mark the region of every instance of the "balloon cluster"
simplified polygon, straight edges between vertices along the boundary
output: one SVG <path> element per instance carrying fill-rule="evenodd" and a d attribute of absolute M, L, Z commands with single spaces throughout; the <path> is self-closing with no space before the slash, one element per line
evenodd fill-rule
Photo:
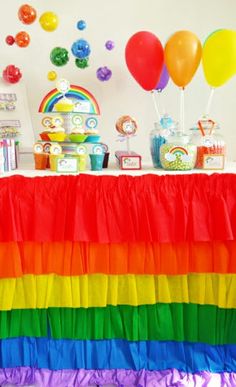
<path fill-rule="evenodd" d="M 88 67 L 89 56 L 90 56 L 91 51 L 89 43 L 84 39 L 78 39 L 80 40 L 76 40 L 72 45 L 71 49 L 72 53 L 75 57 L 75 63 L 78 68 L 83 69 L 87 67 Z"/>
<path fill-rule="evenodd" d="M 37 12 L 34 7 L 28 4 L 24 4 L 19 7 L 18 12 L 18 19 L 25 25 L 30 25 L 36 20 L 37 16 Z M 58 19 L 57 15 L 53 12 L 44 12 L 40 17 L 39 22 L 41 26 L 44 30 L 49 32 L 53 31 L 57 28 L 58 24 Z M 5 41 L 11 47 L 15 42 L 18 47 L 23 48 L 27 47 L 30 42 L 30 34 L 24 31 L 19 31 L 15 37 L 11 35 L 6 36 Z M 19 69 L 13 65 L 9 65 L 3 72 L 3 77 L 6 81 L 11 83 L 15 83 L 19 81 L 22 75 Z M 51 61 L 58 66 L 65 64 L 68 60 L 68 52 L 60 48 L 56 48 L 54 52 L 51 53 Z M 54 80 L 57 76 L 55 72 L 48 72 L 48 79 Z"/>
<path fill-rule="evenodd" d="M 35 21 L 37 17 L 37 13 L 35 9 L 31 6 L 27 4 L 23 4 L 19 9 L 18 12 L 18 17 L 21 22 L 26 25 L 30 25 L 31 24 Z M 23 31 L 18 32 L 14 38 L 12 35 L 8 35 L 5 39 L 5 42 L 10 46 L 16 43 L 18 47 L 19 47 L 23 48 L 28 46 L 30 42 L 30 36 L 27 32 Z"/>
<path fill-rule="evenodd" d="M 32 24 L 37 18 L 37 13 L 35 9 L 31 5 L 27 4 L 23 4 L 18 11 L 18 17 L 21 22 L 26 25 Z M 57 28 L 58 24 L 58 18 L 56 14 L 52 12 L 44 12 L 40 17 L 39 22 L 41 26 L 44 30 L 49 32 L 53 31 Z M 15 39 L 12 35 L 8 35 L 5 40 L 8 45 L 12 45 L 15 43 L 20 47 L 27 47 L 30 42 L 30 37 L 28 33 L 24 31 L 20 31 L 20 32 L 16 34 Z"/>
<path fill-rule="evenodd" d="M 90 43 L 86 40 L 81 38 L 73 42 L 71 47 L 71 51 L 75 58 L 75 63 L 78 68 L 83 69 L 87 68 L 89 65 L 89 59 L 91 52 Z M 54 31 L 57 29 L 59 22 L 58 16 L 52 11 L 48 11 L 41 14 L 39 18 L 39 24 L 45 31 L 50 32 Z M 25 25 L 30 25 L 37 19 L 37 12 L 34 7 L 28 4 L 22 4 L 18 10 L 18 19 Z M 56 47 L 51 50 L 50 57 L 52 64 L 59 67 L 67 64 L 69 60 L 69 54 L 67 48 Z M 19 31 L 16 36 L 10 35 L 6 36 L 5 41 L 10 47 L 15 43 L 18 47 L 23 48 L 27 47 L 31 41 L 29 33 L 25 31 Z M 106 67 L 100 67 L 97 71 L 97 78 L 102 81 L 106 81 L 110 79 L 112 74 L 111 70 Z M 83 31 L 86 27 L 86 21 L 81 19 L 77 23 L 77 30 Z M 113 40 L 107 40 L 105 44 L 106 49 L 110 51 L 115 47 Z M 58 77 L 55 71 L 49 71 L 47 75 L 48 80 L 54 80 Z"/>
<path fill-rule="evenodd" d="M 112 74 L 112 71 L 106 66 L 102 67 L 99 67 L 96 72 L 97 79 L 102 82 L 107 81 L 111 78 Z M 105 42 L 105 48 L 109 51 L 113 50 L 115 46 L 115 43 L 111 40 L 109 40 Z"/>
<path fill-rule="evenodd" d="M 236 31 L 231 30 L 221 29 L 210 34 L 202 46 L 200 41 L 196 35 L 190 31 L 183 30 L 175 32 L 167 41 L 164 48 L 158 38 L 153 33 L 145 31 L 138 32 L 131 37 L 126 44 L 125 57 L 127 66 L 131 74 L 141 87 L 145 90 L 150 91 L 155 90 L 162 91 L 167 85 L 170 76 L 175 85 L 183 89 L 190 83 L 196 72 L 202 59 L 204 76 L 208 84 L 213 88 L 221 86 L 236 74 Z"/>

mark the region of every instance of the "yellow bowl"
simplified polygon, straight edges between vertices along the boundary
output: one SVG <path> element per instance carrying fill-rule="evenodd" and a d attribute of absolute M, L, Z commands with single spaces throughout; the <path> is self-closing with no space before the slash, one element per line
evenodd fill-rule
<path fill-rule="evenodd" d="M 73 111 L 74 107 L 74 105 L 72 104 L 68 104 L 61 102 L 62 103 L 58 102 L 54 105 L 56 110 L 56 111 L 61 112 L 69 112 Z"/>
<path fill-rule="evenodd" d="M 59 132 L 57 133 L 48 133 L 48 136 L 51 141 L 56 141 L 61 142 L 66 140 L 67 136 L 64 132 Z"/>
<path fill-rule="evenodd" d="M 84 142 L 87 138 L 88 136 L 84 134 L 81 134 L 71 133 L 69 136 L 70 141 L 73 142 L 80 142 L 80 143 Z"/>

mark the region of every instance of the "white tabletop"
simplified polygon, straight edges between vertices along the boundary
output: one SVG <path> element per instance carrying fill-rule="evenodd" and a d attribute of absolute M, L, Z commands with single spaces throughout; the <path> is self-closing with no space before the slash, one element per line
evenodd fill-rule
<path fill-rule="evenodd" d="M 196 174 L 203 173 L 209 175 L 215 173 L 236 173 L 236 162 L 228 162 L 223 170 L 208 170 L 196 169 L 188 171 L 169 171 L 161 169 L 156 169 L 149 165 L 144 164 L 142 170 L 120 170 L 114 165 L 107 169 L 103 169 L 102 171 L 94 171 L 88 170 L 79 173 L 82 173 L 101 176 L 104 175 L 111 175 L 115 176 L 124 175 L 138 176 L 146 174 L 165 175 L 175 175 Z M 49 170 L 35 170 L 33 164 L 21 164 L 19 169 L 1 174 L 0 177 L 6 177 L 16 175 L 21 175 L 26 177 L 47 176 L 54 176 L 63 175 L 60 173 Z M 71 175 L 75 175 L 73 172 Z M 66 173 L 67 175 L 70 173 Z"/>

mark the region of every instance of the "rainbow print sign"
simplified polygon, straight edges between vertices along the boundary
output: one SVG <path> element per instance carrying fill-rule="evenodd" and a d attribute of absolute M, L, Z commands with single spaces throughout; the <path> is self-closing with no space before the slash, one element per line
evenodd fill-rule
<path fill-rule="evenodd" d="M 178 147 L 174 147 L 170 149 L 172 150 L 169 150 L 169 153 L 176 155 L 188 155 L 188 151 L 184 148 L 179 146 Z"/>
<path fill-rule="evenodd" d="M 76 85 L 70 85 L 70 90 L 69 88 L 68 92 L 64 95 L 71 100 L 75 104 L 74 112 L 83 113 L 93 114 L 100 115 L 100 109 L 98 104 L 94 96 L 86 89 Z M 39 107 L 39 112 L 46 113 L 55 111 L 54 108 L 55 104 L 61 99 L 63 98 L 63 94 L 56 88 L 48 93 L 43 99 Z"/>

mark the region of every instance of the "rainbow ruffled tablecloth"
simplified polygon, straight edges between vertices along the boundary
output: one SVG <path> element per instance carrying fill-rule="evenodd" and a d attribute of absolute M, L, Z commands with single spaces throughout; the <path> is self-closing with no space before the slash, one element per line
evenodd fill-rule
<path fill-rule="evenodd" d="M 0 384 L 51 386 L 82 386 L 111 383 L 121 386 L 236 386 L 236 174 L 194 175 L 163 176 L 147 175 L 135 177 L 129 176 L 96 176 L 88 175 L 26 178 L 21 175 L 0 179 Z"/>

